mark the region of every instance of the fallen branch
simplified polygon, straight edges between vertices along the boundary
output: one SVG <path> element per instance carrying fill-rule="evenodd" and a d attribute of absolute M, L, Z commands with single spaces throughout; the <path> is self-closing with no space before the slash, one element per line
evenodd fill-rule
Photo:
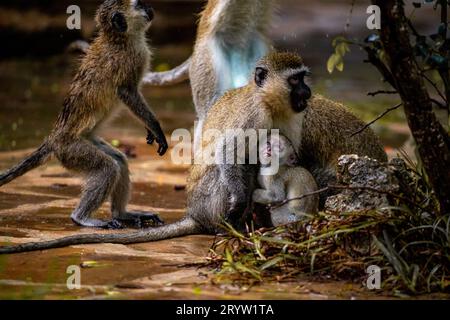
<path fill-rule="evenodd" d="M 357 131 L 351 134 L 353 135 L 349 136 L 352 137 L 362 132 L 372 125 L 374 123 L 383 117 L 390 112 L 399 108 L 403 105 L 403 103 L 399 103 L 399 104 L 393 107 L 391 107 L 387 109 L 373 120 L 367 124 Z"/>

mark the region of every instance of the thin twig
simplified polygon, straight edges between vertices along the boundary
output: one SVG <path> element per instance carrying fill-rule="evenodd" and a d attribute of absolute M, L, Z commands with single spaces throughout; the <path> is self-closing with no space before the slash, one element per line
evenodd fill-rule
<path fill-rule="evenodd" d="M 421 74 L 434 88 L 440 97 L 447 103 L 449 103 L 448 102 L 446 98 L 440 90 L 435 82 L 430 79 L 425 73 L 426 72 L 422 71 Z"/>
<path fill-rule="evenodd" d="M 362 132 L 372 125 L 374 123 L 383 117 L 390 112 L 399 108 L 403 105 L 403 103 L 399 103 L 399 104 L 393 107 L 391 107 L 387 109 L 373 120 L 365 125 L 360 129 L 352 134 L 350 137 L 352 137 Z"/>
<path fill-rule="evenodd" d="M 306 193 L 298 197 L 290 199 L 287 199 L 283 201 L 279 202 L 275 202 L 266 206 L 270 209 L 275 209 L 280 207 L 284 205 L 289 202 L 296 200 L 301 200 L 307 197 L 316 195 L 320 194 L 329 190 L 329 187 L 325 187 L 316 191 L 308 193 Z"/>
<path fill-rule="evenodd" d="M 398 92 L 394 90 L 393 91 L 383 90 L 379 90 L 374 92 L 369 92 L 367 95 L 372 97 L 377 95 L 380 94 L 398 94 Z"/>
<path fill-rule="evenodd" d="M 430 101 L 434 103 L 441 109 L 443 109 L 448 110 L 449 106 L 448 108 L 448 105 L 447 105 L 432 98 L 430 98 Z"/>
<path fill-rule="evenodd" d="M 364 61 L 370 63 L 377 68 L 383 77 L 385 81 L 389 83 L 394 89 L 397 89 L 396 81 L 392 74 L 390 70 L 384 63 L 377 55 L 377 50 L 374 49 L 369 46 L 366 45 L 361 47 L 363 49 L 367 52 L 368 56 L 368 60 Z"/>
<path fill-rule="evenodd" d="M 418 208 L 425 212 L 425 208 L 413 201 L 407 198 L 398 195 L 389 191 L 381 190 L 373 187 L 361 186 L 355 187 L 351 186 L 337 185 L 329 185 L 329 186 L 321 189 L 314 192 L 304 194 L 298 197 L 293 198 L 271 204 L 268 205 L 269 209 L 275 209 L 280 207 L 292 201 L 304 199 L 306 197 L 316 195 L 331 190 L 344 190 L 367 191 L 372 191 L 370 192 L 385 194 L 397 199 L 408 203 Z"/>

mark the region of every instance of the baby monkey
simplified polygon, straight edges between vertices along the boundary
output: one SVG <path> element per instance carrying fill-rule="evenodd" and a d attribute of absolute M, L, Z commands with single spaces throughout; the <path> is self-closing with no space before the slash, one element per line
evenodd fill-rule
<path fill-rule="evenodd" d="M 299 166 L 299 159 L 292 144 L 285 136 L 279 135 L 271 135 L 268 139 L 267 143 L 262 145 L 260 149 L 260 158 L 261 166 L 258 178 L 258 182 L 261 187 L 253 192 L 253 201 L 265 205 L 274 204 L 289 199 L 297 198 L 308 193 L 317 191 L 318 187 L 313 177 L 309 171 Z M 292 200 L 279 207 L 270 208 L 272 225 L 277 226 L 284 225 L 302 220 L 306 216 L 318 213 L 319 199 L 318 195 L 311 195 L 299 200 Z M 278 161 L 279 167 L 277 172 L 273 172 L 273 167 L 274 159 Z"/>
<path fill-rule="evenodd" d="M 46 162 L 53 154 L 65 168 L 84 174 L 86 179 L 79 206 L 72 212 L 71 219 L 78 225 L 89 227 L 112 228 L 121 228 L 123 224 L 137 226 L 147 221 L 161 222 L 155 213 L 128 212 L 126 208 L 130 193 L 130 183 L 127 159 L 121 152 L 96 136 L 96 130 L 120 103 L 126 105 L 138 119 L 143 122 L 148 132 L 147 143 L 155 141 L 159 144 L 158 154 L 163 155 L 168 147 L 164 134 L 159 123 L 150 109 L 140 91 L 140 85 L 143 75 L 149 68 L 150 51 L 147 44 L 146 32 L 154 17 L 153 8 L 139 0 L 105 0 L 97 11 L 96 20 L 100 32 L 85 56 L 71 85 L 60 114 L 51 133 L 37 150 L 15 167 L 0 175 L 0 186 L 5 184 Z M 90 217 L 109 197 L 111 201 L 112 221 L 105 221 Z"/>

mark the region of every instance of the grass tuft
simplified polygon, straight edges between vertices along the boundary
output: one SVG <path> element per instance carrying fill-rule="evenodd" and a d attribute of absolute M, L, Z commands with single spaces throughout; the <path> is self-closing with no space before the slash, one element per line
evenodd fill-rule
<path fill-rule="evenodd" d="M 418 165 L 407 159 L 409 177 L 401 190 L 408 190 L 407 194 L 403 193 L 393 200 L 393 206 L 370 211 L 354 213 L 321 213 L 302 222 L 270 229 L 251 230 L 245 233 L 239 232 L 229 225 L 225 225 L 226 235 L 217 238 L 212 247 L 206 265 L 216 270 L 216 280 L 246 284 L 251 284 L 266 281 L 292 281 L 302 275 L 332 279 L 363 280 L 367 277 L 366 270 L 369 265 L 378 265 L 382 270 L 383 289 L 414 294 L 429 292 L 450 291 L 450 216 L 441 214 L 426 179 Z"/>

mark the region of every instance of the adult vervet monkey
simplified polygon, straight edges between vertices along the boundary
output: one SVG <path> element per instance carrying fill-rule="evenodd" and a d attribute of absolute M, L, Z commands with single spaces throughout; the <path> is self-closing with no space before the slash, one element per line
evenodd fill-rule
<path fill-rule="evenodd" d="M 193 98 L 198 120 L 194 140 L 198 142 L 206 114 L 209 109 L 226 91 L 244 86 L 248 83 L 255 65 L 257 61 L 272 49 L 272 44 L 268 37 L 268 33 L 270 29 L 274 4 L 274 0 L 209 0 L 200 15 L 197 34 L 192 55 L 181 65 L 169 71 L 163 72 L 149 72 L 144 78 L 144 83 L 156 86 L 171 85 L 190 80 Z M 82 51 L 87 46 L 78 46 Z"/>
<path fill-rule="evenodd" d="M 209 0 L 200 16 L 197 35 L 192 56 L 180 66 L 170 71 L 159 73 L 150 73 L 145 76 L 144 82 L 153 85 L 170 85 L 190 79 L 194 103 L 198 119 L 196 134 L 196 142 L 207 112 L 214 103 L 228 90 L 245 86 L 249 81 L 256 62 L 270 51 L 272 47 L 271 43 L 268 39 L 268 34 L 271 24 L 274 0 Z"/>
<path fill-rule="evenodd" d="M 121 228 L 123 222 L 139 226 L 146 220 L 161 222 L 156 214 L 131 212 L 126 210 L 130 193 L 130 181 L 126 156 L 103 140 L 96 136 L 96 131 L 120 104 L 126 105 L 138 119 L 142 121 L 148 131 L 148 142 L 156 141 L 159 145 L 158 153 L 163 156 L 168 147 L 166 139 L 158 121 L 150 109 L 140 91 L 140 85 L 143 74 L 149 67 L 151 53 L 147 45 L 146 32 L 154 18 L 153 8 L 139 0 L 105 0 L 99 8 L 96 15 L 96 20 L 100 30 L 98 36 L 88 50 L 71 85 L 62 109 L 51 133 L 37 150 L 15 167 L 0 175 L 0 186 L 5 184 L 48 161 L 54 155 L 65 168 L 81 173 L 87 177 L 79 205 L 70 216 L 77 225 L 89 227 L 110 228 Z M 107 221 L 91 218 L 92 214 L 109 198 L 111 198 L 112 221 Z"/>

